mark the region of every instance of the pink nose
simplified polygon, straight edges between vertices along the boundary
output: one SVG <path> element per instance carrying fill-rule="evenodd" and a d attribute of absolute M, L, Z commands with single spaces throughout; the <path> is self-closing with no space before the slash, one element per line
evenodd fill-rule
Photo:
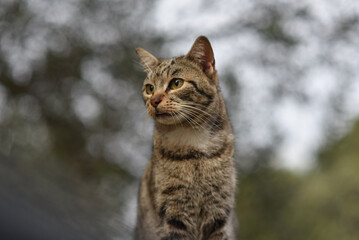
<path fill-rule="evenodd" d="M 163 98 L 164 95 L 162 94 L 156 94 L 158 95 L 154 95 L 151 99 L 150 102 L 152 106 L 156 108 L 161 102 Z"/>

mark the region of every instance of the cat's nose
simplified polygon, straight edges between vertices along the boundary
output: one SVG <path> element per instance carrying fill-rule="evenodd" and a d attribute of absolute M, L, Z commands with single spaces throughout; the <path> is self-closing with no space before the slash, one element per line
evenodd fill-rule
<path fill-rule="evenodd" d="M 151 98 L 150 102 L 152 106 L 156 108 L 160 103 L 162 100 L 163 96 L 161 93 L 160 95 L 156 95 Z"/>

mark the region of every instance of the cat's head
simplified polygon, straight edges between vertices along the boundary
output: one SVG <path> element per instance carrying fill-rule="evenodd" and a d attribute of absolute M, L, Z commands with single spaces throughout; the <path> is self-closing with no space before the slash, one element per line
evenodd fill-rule
<path fill-rule="evenodd" d="M 143 96 L 147 109 L 149 115 L 154 118 L 157 122 L 167 125 L 178 124 L 187 124 L 195 126 L 200 124 L 201 119 L 206 119 L 206 115 L 210 114 L 207 110 L 216 97 L 217 91 L 217 76 L 215 68 L 215 62 L 212 48 L 207 38 L 203 36 L 199 36 L 196 40 L 187 55 L 170 59 L 159 59 L 143 49 L 137 47 L 136 52 L 144 69 L 148 73 L 142 88 Z"/>

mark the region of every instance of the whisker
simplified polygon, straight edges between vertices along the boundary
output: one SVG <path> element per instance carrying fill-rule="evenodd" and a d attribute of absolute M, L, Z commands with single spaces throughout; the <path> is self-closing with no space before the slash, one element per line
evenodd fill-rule
<path fill-rule="evenodd" d="M 193 106 L 191 106 L 191 104 L 186 103 L 182 104 L 184 103 L 178 103 L 179 105 L 189 107 L 187 108 L 191 108 L 199 111 L 207 115 L 212 117 L 213 116 L 209 113 L 197 107 Z M 193 103 L 192 105 L 194 105 Z"/>
<path fill-rule="evenodd" d="M 192 113 L 192 116 L 199 119 L 203 121 L 203 123 L 207 123 L 207 125 L 211 125 L 217 128 L 218 128 L 222 127 L 217 123 L 216 118 L 218 116 L 206 115 L 196 115 L 199 113 L 195 111 L 201 110 L 200 109 L 188 107 L 183 105 L 182 107 L 187 110 L 187 111 Z M 206 112 L 201 112 L 204 113 Z"/>
<path fill-rule="evenodd" d="M 195 114 L 194 112 L 183 109 L 181 111 L 190 116 L 191 118 L 192 116 L 192 122 L 194 122 L 196 126 L 197 129 L 198 127 L 205 131 L 209 131 L 212 126 L 204 119 L 201 117 Z"/>
<path fill-rule="evenodd" d="M 196 103 L 188 101 L 184 101 L 181 103 L 177 102 L 177 103 L 182 104 L 194 106 L 199 106 L 205 108 L 207 108 L 207 106 L 199 103 Z M 224 116 L 220 116 L 222 117 L 223 120 L 224 118 Z"/>
<path fill-rule="evenodd" d="M 207 127 L 211 127 L 210 123 L 207 121 L 211 119 L 209 119 L 203 118 L 195 113 L 195 112 L 184 109 L 182 109 L 183 112 L 191 116 L 192 117 L 192 121 L 195 122 L 196 126 L 200 127 L 204 130 L 211 130 Z M 217 127 L 219 127 L 220 126 L 216 126 L 214 122 L 212 124 Z"/>
<path fill-rule="evenodd" d="M 203 123 L 207 120 L 203 118 L 199 115 L 198 115 L 194 112 L 189 109 L 182 108 L 181 111 L 185 113 L 190 115 L 191 116 L 193 121 L 198 125 L 201 125 L 201 121 L 200 123 L 198 120 L 202 120 L 202 123 Z"/>
<path fill-rule="evenodd" d="M 179 114 L 176 114 L 176 111 L 173 115 L 175 118 L 176 116 L 176 118 L 182 127 L 183 128 L 184 127 L 180 118 Z M 172 116 L 172 115 L 170 112 L 171 116 Z M 177 113 L 178 113 L 178 112 L 177 111 Z"/>
<path fill-rule="evenodd" d="M 225 120 L 225 117 L 221 115 L 218 113 L 211 113 L 211 112 L 209 113 L 201 109 L 194 107 L 195 106 L 200 106 L 205 107 L 204 105 L 195 103 L 187 102 L 187 100 L 184 104 L 182 103 L 177 103 L 183 105 L 184 105 L 189 107 L 199 109 L 197 110 L 201 111 L 206 114 L 212 116 L 214 114 L 217 116 L 215 117 L 219 117 L 223 120 Z"/>
<path fill-rule="evenodd" d="M 193 128 L 197 128 L 200 124 L 198 123 L 188 116 L 187 116 L 189 112 L 187 110 L 187 113 L 183 111 L 180 109 L 178 109 L 178 105 L 176 109 L 175 109 L 178 115 L 179 115 Z"/>
<path fill-rule="evenodd" d="M 193 125 L 193 124 L 190 118 L 188 118 L 184 112 L 178 112 L 178 114 L 184 118 L 187 123 L 188 121 L 188 123 L 192 128 L 196 128 L 196 125 Z"/>

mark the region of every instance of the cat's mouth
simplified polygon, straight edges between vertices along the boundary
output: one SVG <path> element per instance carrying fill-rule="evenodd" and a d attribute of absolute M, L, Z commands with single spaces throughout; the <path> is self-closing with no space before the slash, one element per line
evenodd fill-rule
<path fill-rule="evenodd" d="M 155 117 L 168 117 L 173 116 L 173 114 L 158 112 L 157 111 L 155 115 L 157 116 Z"/>
<path fill-rule="evenodd" d="M 170 113 L 166 112 L 156 111 L 155 114 L 156 118 L 160 118 L 173 117 L 176 115 L 178 114 L 176 112 L 172 112 Z"/>

